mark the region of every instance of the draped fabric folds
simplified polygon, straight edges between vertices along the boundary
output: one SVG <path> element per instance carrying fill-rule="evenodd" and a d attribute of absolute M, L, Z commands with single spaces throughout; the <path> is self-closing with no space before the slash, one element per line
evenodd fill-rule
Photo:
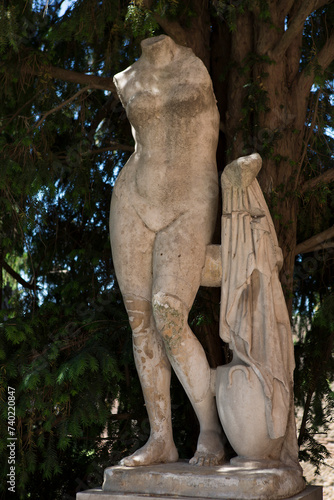
<path fill-rule="evenodd" d="M 292 338 L 289 318 L 278 274 L 282 261 L 282 253 L 278 245 L 276 233 L 268 208 L 257 180 L 253 180 L 248 187 L 236 187 L 224 172 L 222 177 L 223 197 L 222 236 L 222 267 L 223 271 L 221 303 L 220 336 L 231 348 L 241 361 L 252 368 L 261 382 L 265 398 L 267 430 L 270 438 L 275 439 L 284 436 L 288 438 L 283 446 L 281 457 L 282 461 L 296 463 L 298 454 L 293 409 L 293 381 L 294 359 Z"/>

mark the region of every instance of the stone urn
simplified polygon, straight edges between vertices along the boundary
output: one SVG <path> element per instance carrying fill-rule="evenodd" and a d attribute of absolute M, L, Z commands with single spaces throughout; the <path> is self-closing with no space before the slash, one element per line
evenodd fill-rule
<path fill-rule="evenodd" d="M 266 418 L 266 402 L 261 383 L 254 371 L 251 367 L 241 363 L 234 362 L 217 368 L 216 379 L 216 399 L 219 416 L 225 433 L 231 445 L 239 457 L 232 462 L 260 462 L 268 467 L 278 465 L 284 437 L 276 439 L 271 439 L 268 434 Z"/>

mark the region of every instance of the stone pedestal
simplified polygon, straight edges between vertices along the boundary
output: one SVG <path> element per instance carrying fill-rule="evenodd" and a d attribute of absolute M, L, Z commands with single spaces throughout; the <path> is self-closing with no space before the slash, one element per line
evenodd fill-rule
<path fill-rule="evenodd" d="M 194 467 L 185 462 L 176 462 L 178 463 L 138 467 L 123 467 L 119 466 L 107 468 L 104 474 L 103 488 L 77 493 L 77 500 L 142 500 L 149 498 L 163 500 L 171 499 L 178 500 L 196 499 L 201 500 L 215 499 L 238 500 L 277 500 L 281 499 L 300 500 L 322 500 L 322 487 L 308 487 L 304 490 L 305 484 L 303 478 L 292 469 L 286 468 L 261 469 L 252 467 L 247 468 L 234 465 L 228 465 L 213 467 Z"/>

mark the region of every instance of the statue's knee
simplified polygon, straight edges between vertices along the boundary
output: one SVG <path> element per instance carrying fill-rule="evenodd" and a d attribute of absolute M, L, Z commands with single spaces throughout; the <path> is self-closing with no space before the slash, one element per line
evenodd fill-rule
<path fill-rule="evenodd" d="M 153 314 L 156 326 L 158 330 L 164 339 L 169 338 L 180 339 L 186 325 L 188 313 L 186 306 L 176 297 L 161 292 L 157 292 L 153 297 L 152 303 L 153 309 Z"/>

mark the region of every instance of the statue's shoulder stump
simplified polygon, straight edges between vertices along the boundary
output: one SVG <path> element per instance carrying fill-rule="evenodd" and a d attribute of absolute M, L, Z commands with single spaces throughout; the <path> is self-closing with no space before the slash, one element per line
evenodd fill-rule
<path fill-rule="evenodd" d="M 293 469 L 288 468 L 246 469 L 230 464 L 213 467 L 197 467 L 181 461 L 176 463 L 136 467 L 127 467 L 117 466 L 107 468 L 104 473 L 104 481 L 102 489 L 95 489 L 77 493 L 76 500 L 143 500 L 147 498 L 159 500 L 188 500 L 192 499 L 201 500 L 215 499 L 238 500 L 322 500 L 322 488 L 315 486 L 305 486 L 303 478 Z"/>

